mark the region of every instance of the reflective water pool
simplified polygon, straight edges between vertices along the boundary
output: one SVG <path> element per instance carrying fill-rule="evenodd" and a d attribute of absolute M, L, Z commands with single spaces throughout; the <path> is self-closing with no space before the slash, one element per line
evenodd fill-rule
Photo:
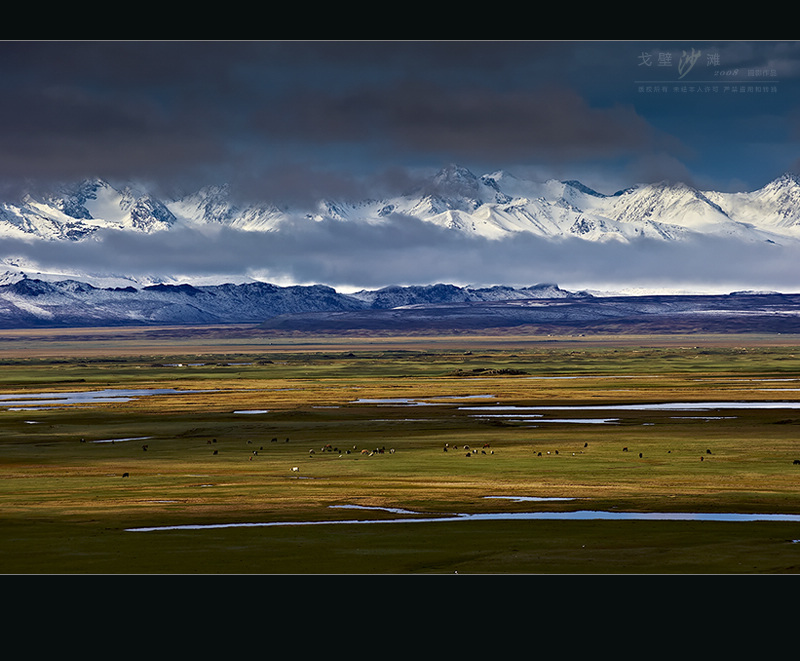
<path fill-rule="evenodd" d="M 126 402 L 136 398 L 148 396 L 170 394 L 189 394 L 212 391 L 168 389 L 108 389 L 93 391 L 54 392 L 34 393 L 21 393 L 0 395 L 0 407 L 7 407 L 11 410 L 26 410 L 75 404 L 88 404 Z"/>

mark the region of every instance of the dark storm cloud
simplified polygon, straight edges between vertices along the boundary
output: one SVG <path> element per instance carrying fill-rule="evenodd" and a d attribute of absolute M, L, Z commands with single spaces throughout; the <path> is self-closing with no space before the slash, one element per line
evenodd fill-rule
<path fill-rule="evenodd" d="M 680 141 L 654 129 L 621 94 L 598 103 L 582 96 L 576 85 L 600 66 L 606 66 L 606 84 L 616 88 L 621 72 L 615 68 L 618 47 L 607 46 L 604 59 L 590 54 L 593 44 L 517 42 L 1 42 L 0 53 L 0 175 L 5 181 L 70 180 L 91 176 L 143 180 L 187 187 L 225 181 L 249 196 L 284 194 L 290 199 L 310 191 L 337 195 L 362 189 L 369 174 L 389 181 L 383 172 L 402 166 L 440 166 L 453 160 L 495 168 L 522 163 L 560 163 L 644 155 L 655 150 L 680 150 Z M 307 171 L 310 183 L 283 173 Z"/>
<path fill-rule="evenodd" d="M 406 160 L 413 153 L 461 157 L 470 160 L 516 163 L 533 160 L 565 161 L 602 157 L 613 158 L 622 154 L 641 153 L 658 146 L 658 135 L 629 105 L 593 109 L 574 91 L 553 87 L 524 91 L 505 92 L 478 86 L 454 90 L 426 84 L 404 83 L 389 89 L 364 89 L 341 94 L 299 96 L 283 100 L 286 104 L 269 107 L 258 120 L 258 129 L 279 133 L 289 140 L 311 139 L 322 145 L 350 142 L 372 144 L 388 158 L 393 153 Z"/>
<path fill-rule="evenodd" d="M 724 142 L 747 145 L 767 142 L 786 151 L 786 134 L 765 134 L 765 120 L 778 127 L 784 104 L 797 109 L 795 81 L 800 61 L 797 42 L 700 42 L 691 46 L 716 49 L 723 67 L 764 67 L 780 72 L 783 88 L 760 108 L 760 125 L 750 102 L 700 106 L 683 96 L 651 98 L 635 93 L 640 52 L 662 49 L 678 54 L 690 44 L 666 42 L 466 42 L 0 42 L 0 176 L 6 182 L 45 179 L 71 180 L 89 176 L 144 180 L 188 188 L 225 181 L 249 196 L 285 194 L 290 200 L 310 191 L 338 195 L 361 190 L 372 176 L 397 167 L 437 167 L 455 160 L 478 170 L 529 166 L 558 168 L 569 177 L 569 168 L 590 165 L 608 171 L 615 167 L 627 177 L 690 176 L 695 168 L 730 167 Z M 283 173 L 307 171 L 311 185 Z M 773 156 L 776 169 L 788 161 L 781 151 Z M 759 184 L 781 173 L 773 170 Z M 754 159 L 738 168 L 755 168 Z"/>
<path fill-rule="evenodd" d="M 113 178 L 157 178 L 223 163 L 227 153 L 224 136 L 215 126 L 222 126 L 220 105 L 207 101 L 221 95 L 224 82 L 208 50 L 190 44 L 90 42 L 0 42 L 0 91 L 4 100 L 0 107 L 0 175 L 9 180 L 72 180 L 90 176 Z"/>

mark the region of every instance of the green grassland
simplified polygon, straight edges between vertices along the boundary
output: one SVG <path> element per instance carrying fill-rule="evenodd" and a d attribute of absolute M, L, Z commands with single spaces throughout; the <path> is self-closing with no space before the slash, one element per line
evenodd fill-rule
<path fill-rule="evenodd" d="M 414 337 L 270 336 L 239 329 L 0 332 L 0 395 L 162 388 L 177 392 L 118 401 L 38 407 L 0 405 L 0 571 L 9 574 L 228 574 L 251 573 L 300 574 L 797 573 L 800 568 L 800 522 L 755 522 L 540 520 L 413 520 L 450 514 L 551 511 L 800 513 L 800 412 L 789 408 L 749 408 L 693 413 L 653 410 L 545 412 L 544 418 L 615 418 L 613 425 L 482 417 L 462 407 L 484 405 L 551 406 L 677 402 L 800 401 L 800 339 L 789 336 L 625 336 L 563 337 L 523 335 Z M 253 526 L 141 531 L 136 528 L 246 524 Z M 509 497 L 573 498 L 522 503 Z"/>

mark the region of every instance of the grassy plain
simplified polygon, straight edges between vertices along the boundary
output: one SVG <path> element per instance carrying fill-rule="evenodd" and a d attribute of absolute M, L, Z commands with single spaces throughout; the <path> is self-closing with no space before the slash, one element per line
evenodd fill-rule
<path fill-rule="evenodd" d="M 793 336 L 542 336 L 518 334 L 390 337 L 268 335 L 249 327 L 0 331 L 0 396 L 115 389 L 174 389 L 178 392 L 106 402 L 45 406 L 0 404 L 0 571 L 9 574 L 302 574 L 797 573 L 800 567 L 800 522 L 759 522 L 548 520 L 457 520 L 392 522 L 454 514 L 547 511 L 800 513 L 800 409 L 746 408 L 694 412 L 663 410 L 546 410 L 534 419 L 487 417 L 464 406 L 558 406 L 677 402 L 800 401 L 800 338 Z M 131 529 L 191 525 L 220 527 L 142 531 Z M 509 497 L 574 498 L 521 503 Z M 265 525 L 338 521 L 352 522 L 320 525 Z M 616 419 L 611 424 L 587 422 L 600 417 Z"/>

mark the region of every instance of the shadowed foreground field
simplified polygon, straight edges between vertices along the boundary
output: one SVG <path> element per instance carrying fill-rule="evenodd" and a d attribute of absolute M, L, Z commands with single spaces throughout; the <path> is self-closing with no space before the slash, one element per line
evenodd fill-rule
<path fill-rule="evenodd" d="M 800 515 L 800 355 L 795 336 L 478 336 L 397 337 L 279 336 L 240 326 L 232 328 L 18 331 L 0 333 L 0 557 L 3 573 L 209 573 L 375 573 L 796 573 L 800 568 L 800 520 L 724 521 L 723 514 Z M 721 520 L 645 519 L 570 519 L 572 512 L 714 514 Z M 564 518 L 513 518 L 533 513 L 561 514 Z"/>

